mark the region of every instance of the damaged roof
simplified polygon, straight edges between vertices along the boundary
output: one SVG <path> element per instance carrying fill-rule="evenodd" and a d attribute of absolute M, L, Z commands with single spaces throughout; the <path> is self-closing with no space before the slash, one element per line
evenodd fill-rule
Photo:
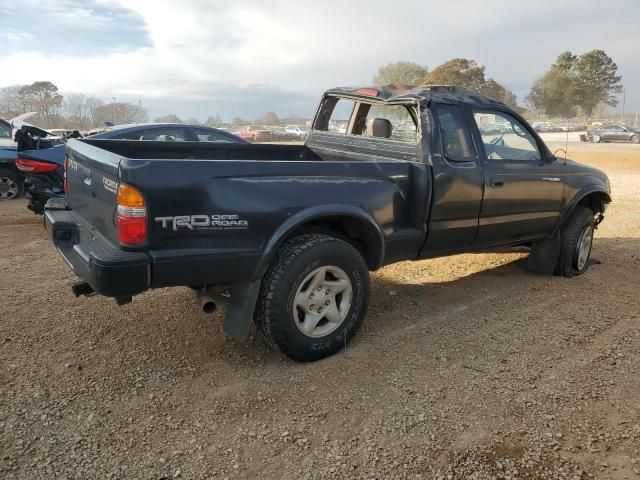
<path fill-rule="evenodd" d="M 366 98 L 370 100 L 380 99 L 386 101 L 398 101 L 417 100 L 422 104 L 426 105 L 431 100 L 453 103 L 459 102 L 484 107 L 495 107 L 508 108 L 504 103 L 494 100 L 475 92 L 459 87 L 451 85 L 433 85 L 413 86 L 409 85 L 389 84 L 391 85 L 357 88 L 346 88 L 340 87 L 331 89 L 326 91 L 324 95 L 345 95 L 355 97 Z"/>

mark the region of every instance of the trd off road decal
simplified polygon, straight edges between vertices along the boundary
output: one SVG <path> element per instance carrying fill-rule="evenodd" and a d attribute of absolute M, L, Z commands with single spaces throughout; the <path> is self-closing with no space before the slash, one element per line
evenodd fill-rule
<path fill-rule="evenodd" d="M 170 229 L 177 232 L 180 228 L 191 230 L 243 230 L 248 228 L 249 224 L 247 220 L 242 219 L 237 215 L 217 214 L 211 215 L 191 215 L 177 216 L 155 217 L 155 222 L 161 223 L 163 229 Z"/>

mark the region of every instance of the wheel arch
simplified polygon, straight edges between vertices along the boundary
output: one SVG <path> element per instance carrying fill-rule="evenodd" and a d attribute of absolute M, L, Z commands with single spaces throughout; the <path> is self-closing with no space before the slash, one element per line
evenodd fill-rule
<path fill-rule="evenodd" d="M 362 254 L 369 270 L 375 270 L 381 267 L 384 259 L 385 245 L 383 233 L 370 215 L 365 211 L 357 207 L 345 205 L 328 205 L 320 207 L 311 207 L 295 214 L 279 227 L 268 241 L 263 251 L 262 257 L 254 273 L 254 279 L 261 278 L 266 272 L 280 246 L 291 237 L 307 233 L 325 233 L 347 241 Z"/>
<path fill-rule="evenodd" d="M 554 233 L 554 237 L 566 223 L 578 206 L 584 206 L 591 209 L 595 213 L 603 214 L 605 210 L 605 205 L 612 201 L 610 194 L 599 186 L 592 186 L 583 189 L 578 192 L 567 206 L 553 233 Z"/>

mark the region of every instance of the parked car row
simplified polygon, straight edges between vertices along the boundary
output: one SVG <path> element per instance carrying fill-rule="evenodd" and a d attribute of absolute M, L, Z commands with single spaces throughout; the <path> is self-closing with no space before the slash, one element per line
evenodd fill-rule
<path fill-rule="evenodd" d="M 577 122 L 570 122 L 556 123 L 545 121 L 531 123 L 535 131 L 543 133 L 546 132 L 572 132 L 583 131 L 587 129 L 587 127 L 585 124 Z"/>
<path fill-rule="evenodd" d="M 300 141 L 305 139 L 309 131 L 297 125 L 276 126 L 248 125 L 234 132 L 237 136 L 251 142 L 268 142 L 291 141 Z"/>

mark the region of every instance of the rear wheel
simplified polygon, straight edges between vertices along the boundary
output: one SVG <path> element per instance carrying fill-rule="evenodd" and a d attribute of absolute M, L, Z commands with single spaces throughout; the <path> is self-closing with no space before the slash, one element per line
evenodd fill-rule
<path fill-rule="evenodd" d="M 634 144 L 640 144 L 640 135 L 633 135 L 631 138 L 631 142 Z"/>
<path fill-rule="evenodd" d="M 577 207 L 575 211 L 563 229 L 561 239 L 562 243 L 560 256 L 558 262 L 555 273 L 567 277 L 572 277 L 586 272 L 589 267 L 595 227 L 594 213 L 591 209 L 584 207 Z"/>
<path fill-rule="evenodd" d="M 18 173 L 6 168 L 2 168 L 0 171 L 0 200 L 8 200 L 20 197 L 23 189 L 23 182 Z"/>
<path fill-rule="evenodd" d="M 369 296 L 369 279 L 367 266 L 359 252 L 347 242 L 322 234 L 296 236 L 282 246 L 263 280 L 255 317 L 257 325 L 269 342 L 280 349 L 286 356 L 299 361 L 315 361 L 329 356 L 343 348 L 359 328 L 366 314 Z"/>

